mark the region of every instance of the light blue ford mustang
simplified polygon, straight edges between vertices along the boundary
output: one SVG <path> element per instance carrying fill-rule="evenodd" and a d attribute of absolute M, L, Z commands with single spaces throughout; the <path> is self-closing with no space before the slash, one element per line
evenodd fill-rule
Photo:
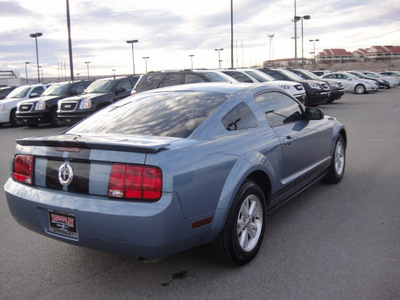
<path fill-rule="evenodd" d="M 179 252 L 201 244 L 209 244 L 216 256 L 231 264 L 242 265 L 248 262 L 257 254 L 263 239 L 267 213 L 310 185 L 322 179 L 332 183 L 340 182 L 344 174 L 347 137 L 344 126 L 335 118 L 324 115 L 320 109 L 305 107 L 283 91 L 267 84 L 250 84 L 209 83 L 178 86 L 142 93 L 114 103 L 60 135 L 41 138 L 29 138 L 17 140 L 10 177 L 5 185 L 6 196 L 11 213 L 21 225 L 39 233 L 68 243 L 147 258 L 157 258 Z"/>

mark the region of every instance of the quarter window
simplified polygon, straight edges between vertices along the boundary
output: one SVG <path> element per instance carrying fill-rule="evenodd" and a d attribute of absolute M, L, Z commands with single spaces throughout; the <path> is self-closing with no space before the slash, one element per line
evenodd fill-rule
<path fill-rule="evenodd" d="M 288 96 L 282 93 L 276 92 L 270 92 L 268 93 L 264 93 L 256 96 L 255 99 L 261 109 L 265 115 L 267 120 L 271 127 L 276 127 L 288 123 L 297 121 L 302 119 L 303 115 L 302 109 L 299 104 L 294 100 Z"/>
<path fill-rule="evenodd" d="M 246 104 L 242 102 L 233 108 L 228 114 L 223 117 L 222 122 L 224 126 L 228 131 L 232 131 L 244 129 L 257 127 L 258 123 L 254 115 L 250 109 Z"/>

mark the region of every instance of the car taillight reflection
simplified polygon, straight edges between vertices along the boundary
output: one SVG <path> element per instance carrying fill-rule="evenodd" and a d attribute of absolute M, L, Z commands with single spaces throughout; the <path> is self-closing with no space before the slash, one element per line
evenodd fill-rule
<path fill-rule="evenodd" d="M 33 163 L 34 161 L 33 156 L 27 155 L 16 155 L 14 159 L 13 170 L 13 178 L 18 181 L 27 184 L 32 185 L 33 183 Z"/>
<path fill-rule="evenodd" d="M 108 196 L 112 198 L 121 198 L 154 201 L 161 199 L 162 189 L 162 172 L 159 168 L 150 166 L 145 166 L 125 164 L 119 164 L 115 163 L 112 167 L 110 175 L 108 190 Z"/>

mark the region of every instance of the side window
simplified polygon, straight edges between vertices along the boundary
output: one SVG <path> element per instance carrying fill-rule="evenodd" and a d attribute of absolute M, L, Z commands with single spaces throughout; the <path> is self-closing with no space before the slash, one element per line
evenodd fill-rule
<path fill-rule="evenodd" d="M 179 73 L 170 73 L 172 74 L 167 74 L 164 78 L 162 83 L 160 86 L 160 87 L 164 87 L 176 85 L 183 84 L 184 81 L 183 74 Z"/>
<path fill-rule="evenodd" d="M 270 92 L 268 93 L 264 93 L 256 96 L 255 99 L 258 104 L 260 108 L 264 113 L 271 127 L 276 127 L 288 123 L 297 121 L 303 119 L 303 113 L 301 108 L 299 104 L 287 95 L 277 92 Z"/>
<path fill-rule="evenodd" d="M 222 122 L 225 128 L 229 131 L 239 130 L 244 129 L 257 127 L 258 123 L 253 113 L 250 109 L 246 104 L 242 102 L 236 106 L 222 118 Z"/>
<path fill-rule="evenodd" d="M 253 83 L 253 82 L 249 77 L 244 74 L 240 72 L 228 71 L 223 71 L 223 73 L 224 73 L 240 82 L 244 82 Z"/>
<path fill-rule="evenodd" d="M 83 92 L 85 88 L 83 84 L 81 83 L 77 83 L 76 85 L 75 83 L 71 89 L 70 93 L 74 91 L 78 94 L 84 93 Z"/>
<path fill-rule="evenodd" d="M 334 74 L 330 75 L 323 76 L 325 77 L 323 78 L 328 78 L 332 79 L 336 78 L 336 75 Z"/>
<path fill-rule="evenodd" d="M 128 79 L 124 79 L 122 80 L 118 83 L 117 90 L 120 88 L 124 88 L 126 91 L 130 91 L 132 90 L 132 86 L 129 80 Z"/>
<path fill-rule="evenodd" d="M 147 74 L 142 76 L 138 82 L 135 88 L 137 93 L 153 89 L 158 87 L 162 77 L 162 75 L 158 73 L 159 74 Z"/>
<path fill-rule="evenodd" d="M 186 84 L 193 83 L 206 82 L 206 80 L 205 80 L 201 77 L 195 74 L 185 74 L 185 79 L 184 83 Z"/>
<path fill-rule="evenodd" d="M 41 86 L 34 88 L 31 94 L 34 93 L 38 94 L 39 96 L 44 92 L 44 88 Z"/>

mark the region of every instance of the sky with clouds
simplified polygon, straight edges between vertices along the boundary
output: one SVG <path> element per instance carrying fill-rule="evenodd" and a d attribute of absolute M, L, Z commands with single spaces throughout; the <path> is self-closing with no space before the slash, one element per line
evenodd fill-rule
<path fill-rule="evenodd" d="M 193 55 L 193 68 L 218 68 L 218 54 L 214 48 L 225 48 L 221 53 L 222 67 L 230 67 L 230 0 L 183 1 L 179 0 L 119 0 L 115 1 L 93 0 L 69 0 L 70 10 L 74 73 L 87 74 L 86 61 L 90 61 L 90 75 L 102 75 L 121 74 L 132 73 L 132 52 L 127 40 L 138 39 L 138 43 L 134 44 L 135 65 L 136 73 L 145 72 L 145 57 L 150 57 L 147 61 L 148 70 L 180 69 L 192 67 L 189 55 Z M 296 0 L 297 16 L 311 15 L 311 20 L 304 20 L 304 57 L 310 57 L 313 46 L 309 39 L 318 39 L 317 51 L 330 48 L 343 48 L 350 51 L 375 45 L 400 45 L 400 0 Z M 44 35 L 38 39 L 40 64 L 45 76 L 58 76 L 58 64 L 66 64 L 69 73 L 68 37 L 66 11 L 66 0 L 0 0 L 0 70 L 17 70 L 24 78 L 25 62 L 29 61 L 29 77 L 35 77 L 36 67 L 35 40 L 29 37 L 30 33 L 40 32 Z M 234 40 L 234 67 L 260 65 L 270 57 L 270 40 L 267 34 L 275 34 L 271 45 L 273 59 L 294 57 L 294 0 L 233 0 Z M 301 38 L 298 42 L 298 57 L 301 57 Z M 301 37 L 301 25 L 299 21 L 297 36 Z"/>

